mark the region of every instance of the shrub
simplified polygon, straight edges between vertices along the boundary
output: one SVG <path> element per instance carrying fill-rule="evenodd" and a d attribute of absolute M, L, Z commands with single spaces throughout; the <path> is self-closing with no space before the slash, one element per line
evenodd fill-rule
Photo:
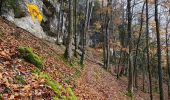
<path fill-rule="evenodd" d="M 22 47 L 20 47 L 19 50 L 21 57 L 26 61 L 36 66 L 37 68 L 42 69 L 43 69 L 43 62 L 37 54 L 33 53 L 33 52 L 32 48 Z"/>

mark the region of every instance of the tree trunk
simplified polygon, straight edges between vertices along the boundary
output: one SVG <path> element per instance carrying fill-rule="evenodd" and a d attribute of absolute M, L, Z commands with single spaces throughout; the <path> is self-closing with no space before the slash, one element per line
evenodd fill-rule
<path fill-rule="evenodd" d="M 147 57 L 147 65 L 149 77 L 149 85 L 150 99 L 152 100 L 153 99 L 152 92 L 152 78 L 151 74 L 150 63 L 149 50 L 149 17 L 148 13 L 149 15 L 148 10 L 148 0 L 146 0 L 146 43 Z"/>
<path fill-rule="evenodd" d="M 161 64 L 161 51 L 160 36 L 159 28 L 158 13 L 158 0 L 155 0 L 155 17 L 156 27 L 157 41 L 157 50 L 158 64 L 158 68 L 159 82 L 159 88 L 160 96 L 160 100 L 164 100 L 163 85 L 162 69 Z"/>
<path fill-rule="evenodd" d="M 109 25 L 110 19 L 108 10 L 109 11 L 109 9 L 108 9 L 107 13 L 106 11 L 104 26 L 105 26 L 105 30 L 104 34 L 103 38 L 104 36 L 104 53 L 103 51 L 104 55 L 104 68 L 108 70 L 109 70 L 110 60 L 110 49 L 109 42 L 110 38 L 109 31 Z M 107 4 L 108 2 L 107 7 L 111 6 L 111 1 L 109 0 L 107 2 Z"/>
<path fill-rule="evenodd" d="M 134 68 L 134 72 L 133 70 L 134 76 L 134 84 L 136 88 L 138 88 L 137 79 L 137 59 L 138 53 L 139 45 L 141 38 L 142 33 L 143 21 L 143 15 L 145 4 L 144 2 L 142 9 L 141 18 L 140 26 L 139 35 L 137 42 L 136 50 L 135 55 Z"/>
<path fill-rule="evenodd" d="M 128 34 L 128 38 L 129 52 L 129 57 L 128 62 L 129 60 L 128 64 L 129 62 L 128 66 L 129 64 L 128 68 L 129 66 L 128 71 L 128 92 L 131 94 L 133 94 L 133 74 L 132 67 L 133 69 L 132 64 L 132 53 L 131 55 L 132 47 L 131 32 L 132 18 L 132 17 L 131 13 L 132 15 L 131 10 L 131 0 L 127 0 L 127 9 L 128 23 L 128 30 L 127 28 Z"/>
<path fill-rule="evenodd" d="M 69 24 L 68 28 L 69 26 L 68 30 L 68 34 L 66 44 L 66 48 L 64 56 L 70 63 L 72 59 L 72 44 L 73 40 L 72 42 L 73 36 L 73 0 L 69 0 Z"/>
<path fill-rule="evenodd" d="M 117 73 L 117 79 L 119 79 L 119 76 L 120 72 L 119 74 L 120 67 L 119 69 L 121 62 L 122 54 L 123 53 L 122 50 L 122 48 L 120 52 L 122 52 L 120 53 L 120 57 L 118 62 Z"/>
<path fill-rule="evenodd" d="M 87 27 L 89 31 L 90 26 L 90 22 L 92 15 L 93 11 L 94 3 L 92 0 L 89 5 L 91 6 L 89 7 L 90 9 L 88 20 L 88 22 Z"/>
<path fill-rule="evenodd" d="M 84 63 L 85 54 L 85 50 L 86 48 L 85 49 L 86 41 L 86 34 L 88 30 L 87 25 L 88 25 L 88 21 L 89 7 L 89 0 L 87 0 L 86 3 L 86 12 L 84 25 L 83 34 L 82 47 L 82 53 L 80 63 L 82 66 Z"/>
<path fill-rule="evenodd" d="M 75 36 L 74 41 L 75 47 L 74 52 L 74 56 L 77 57 L 78 56 L 77 52 L 78 46 L 78 39 L 77 26 L 77 0 L 74 0 L 74 32 Z"/>
<path fill-rule="evenodd" d="M 165 38 L 166 36 L 166 59 L 168 71 L 168 99 L 170 99 L 170 68 L 169 57 L 169 53 L 168 46 L 169 48 L 168 35 L 168 28 L 170 21 L 170 19 L 169 21 L 167 17 L 166 31 Z"/>

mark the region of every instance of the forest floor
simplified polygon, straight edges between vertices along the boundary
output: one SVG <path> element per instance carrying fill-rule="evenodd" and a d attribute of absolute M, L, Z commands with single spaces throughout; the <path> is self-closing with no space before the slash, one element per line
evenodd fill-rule
<path fill-rule="evenodd" d="M 68 86 L 72 88 L 79 100 L 129 100 L 130 98 L 126 95 L 127 93 L 126 88 L 127 90 L 127 78 L 125 77 L 120 78 L 119 80 L 114 76 L 102 68 L 99 57 L 102 56 L 94 50 L 89 49 L 87 55 L 85 67 L 83 69 L 77 66 L 79 65 L 77 64 L 71 67 L 64 61 L 63 62 L 62 55 L 64 50 L 64 46 L 59 46 L 37 38 L 26 31 L 1 18 L 0 19 L 0 99 L 5 100 L 42 100 L 42 98 L 46 100 L 51 100 L 55 96 L 55 92 L 48 86 L 45 83 L 44 79 L 38 78 L 31 72 L 35 71 L 35 66 L 31 64 L 26 62 L 19 57 L 18 50 L 19 47 L 31 47 L 35 53 L 41 56 L 44 60 L 44 66 L 43 73 L 49 74 L 53 79 L 64 87 L 64 88 Z M 135 100 L 149 100 L 149 94 L 138 90 L 139 91 L 135 90 Z M 158 95 L 155 95 L 154 100 L 160 99 Z M 62 92 L 61 94 L 67 96 L 67 93 Z"/>

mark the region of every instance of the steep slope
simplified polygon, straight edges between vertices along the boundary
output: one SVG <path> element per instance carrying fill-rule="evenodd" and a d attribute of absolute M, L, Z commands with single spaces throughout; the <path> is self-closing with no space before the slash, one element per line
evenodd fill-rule
<path fill-rule="evenodd" d="M 7 99 L 12 99 L 10 100 L 17 99 L 32 99 L 37 100 L 38 98 L 51 99 L 56 95 L 55 90 L 49 87 L 45 82 L 48 78 L 46 79 L 42 76 L 36 76 L 42 74 L 38 73 L 40 74 L 34 74 L 33 71 L 36 73 L 36 67 L 20 58 L 19 55 L 18 48 L 21 47 L 30 47 L 33 49 L 34 53 L 38 54 L 43 60 L 44 62 L 44 66 L 43 73 L 46 73 L 53 79 L 55 80 L 64 87 L 68 87 L 68 84 L 73 84 L 74 70 L 73 68 L 69 67 L 61 60 L 60 59 L 60 54 L 64 50 L 54 47 L 56 48 L 55 50 L 51 47 L 46 42 L 39 39 L 34 36 L 28 32 L 22 29 L 17 27 L 13 24 L 1 18 L 0 19 L 0 97 L 1 97 L 6 100 Z M 69 94 L 67 94 L 62 91 L 61 92 L 62 96 L 66 96 Z M 70 81 L 66 83 L 66 77 Z"/>
<path fill-rule="evenodd" d="M 56 98 L 71 100 L 76 100 L 76 98 L 71 90 L 72 87 L 78 99 L 79 100 L 129 100 L 129 98 L 126 94 L 127 79 L 125 78 L 118 80 L 104 69 L 102 69 L 98 58 L 102 55 L 96 53 L 96 51 L 89 50 L 87 55 L 86 61 L 86 65 L 83 70 L 79 65 L 70 66 L 63 60 L 62 55 L 64 52 L 64 47 L 56 45 L 46 41 L 37 38 L 30 33 L 1 18 L 0 19 L 0 98 L 7 100 L 37 100 L 42 99 L 49 100 L 53 99 L 59 100 Z M 20 57 L 18 50 L 19 47 L 31 47 L 34 53 L 38 55 L 43 59 L 44 65 L 44 69 L 41 71 L 37 70 L 33 64 L 28 63 Z M 149 100 L 149 93 L 144 93 L 140 91 L 135 91 L 135 100 Z M 158 94 L 153 97 L 157 100 L 158 98 Z"/>

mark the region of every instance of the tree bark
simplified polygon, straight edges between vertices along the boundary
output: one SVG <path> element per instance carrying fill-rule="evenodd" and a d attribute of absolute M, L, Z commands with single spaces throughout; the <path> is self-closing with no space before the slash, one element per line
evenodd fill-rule
<path fill-rule="evenodd" d="M 160 100 L 164 100 L 163 85 L 162 69 L 161 64 L 161 51 L 160 36 L 159 28 L 158 13 L 158 0 L 155 0 L 155 16 L 156 28 L 157 42 L 157 51 L 158 63 L 157 67 L 158 65 L 158 69 L 159 83 L 159 88 L 160 96 Z"/>
<path fill-rule="evenodd" d="M 169 57 L 169 53 L 168 46 L 169 48 L 168 35 L 168 29 L 170 21 L 170 19 L 169 21 L 167 17 L 166 31 L 165 38 L 166 36 L 166 59 L 168 71 L 168 99 L 170 99 L 170 68 Z"/>
<path fill-rule="evenodd" d="M 131 0 L 127 0 L 127 9 L 128 23 L 128 29 L 127 27 L 128 35 L 128 39 L 129 51 L 129 55 L 128 64 L 129 62 L 128 67 L 129 67 L 128 70 L 128 92 L 132 94 L 133 94 L 133 74 L 132 67 L 133 69 L 132 64 L 132 53 L 131 55 L 132 47 L 132 42 L 131 37 L 132 29 L 131 31 L 132 20 L 131 5 Z"/>
<path fill-rule="evenodd" d="M 148 10 L 148 0 L 146 0 L 146 44 L 147 58 L 147 65 L 149 77 L 149 88 L 150 96 L 150 100 L 154 99 L 153 98 L 152 93 L 152 79 L 150 66 L 150 62 L 149 49 L 149 17 L 148 13 L 149 15 Z"/>
<path fill-rule="evenodd" d="M 87 25 L 88 25 L 88 21 L 89 7 L 89 0 L 87 0 L 86 3 L 86 12 L 84 25 L 83 34 L 82 47 L 82 53 L 80 63 L 82 66 L 84 64 L 85 52 L 85 51 L 86 47 L 85 49 L 86 43 L 86 34 L 88 30 Z"/>
<path fill-rule="evenodd" d="M 68 30 L 68 34 L 66 44 L 66 48 L 64 56 L 70 63 L 72 59 L 72 44 L 73 40 L 72 42 L 73 36 L 73 0 L 69 0 L 69 24 L 68 28 L 69 26 Z"/>
<path fill-rule="evenodd" d="M 78 56 L 77 52 L 78 46 L 78 39 L 77 26 L 77 0 L 74 0 L 74 32 L 75 36 L 74 41 L 75 47 L 74 52 L 74 56 L 77 57 Z"/>

